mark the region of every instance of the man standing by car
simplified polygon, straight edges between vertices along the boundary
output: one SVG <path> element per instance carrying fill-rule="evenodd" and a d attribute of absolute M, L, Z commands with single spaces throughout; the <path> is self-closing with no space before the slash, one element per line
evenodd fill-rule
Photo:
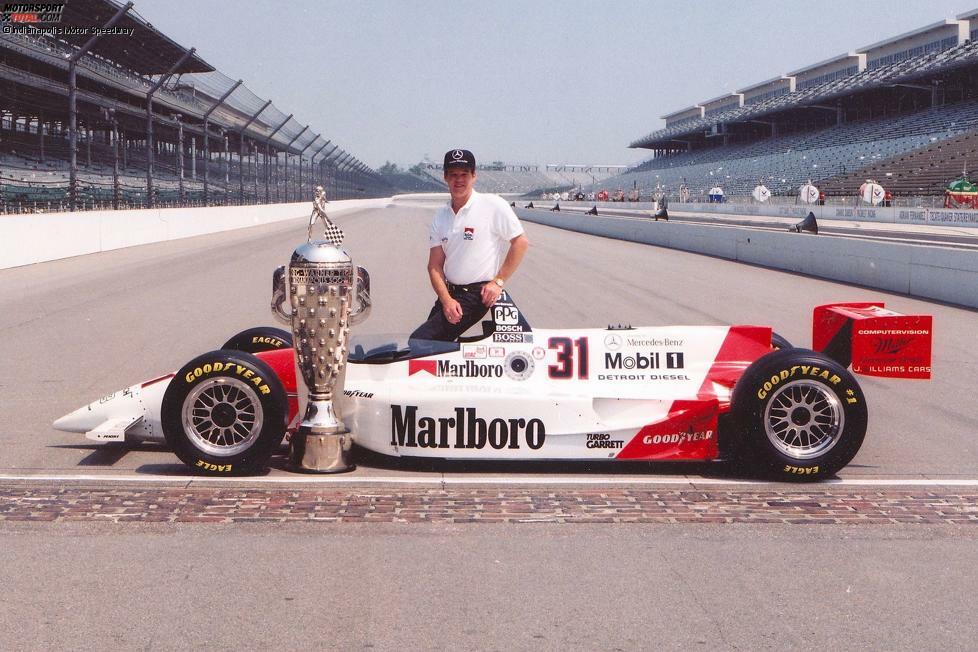
<path fill-rule="evenodd" d="M 429 233 L 429 259 L 427 269 L 437 300 L 426 321 L 411 334 L 412 339 L 453 341 L 482 318 L 500 296 L 506 283 L 516 271 L 529 245 L 520 222 L 511 207 L 500 196 L 475 192 L 476 166 L 474 155 L 469 150 L 455 149 L 444 154 L 443 173 L 452 199 L 435 214 Z"/>

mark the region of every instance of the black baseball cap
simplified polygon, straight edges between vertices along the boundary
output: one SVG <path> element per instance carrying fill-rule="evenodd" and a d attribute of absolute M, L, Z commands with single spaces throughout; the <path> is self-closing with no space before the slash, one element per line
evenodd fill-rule
<path fill-rule="evenodd" d="M 450 168 L 463 167 L 475 172 L 476 165 L 475 158 L 471 151 L 463 149 L 454 149 L 447 152 L 444 157 L 443 170 L 446 171 Z"/>

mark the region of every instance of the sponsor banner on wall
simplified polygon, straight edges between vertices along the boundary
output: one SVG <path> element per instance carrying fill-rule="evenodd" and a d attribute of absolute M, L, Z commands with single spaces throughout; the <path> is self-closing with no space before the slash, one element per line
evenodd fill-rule
<path fill-rule="evenodd" d="M 778 217 L 805 218 L 809 212 L 814 212 L 817 219 L 831 219 L 850 220 L 860 222 L 879 222 L 905 224 L 923 224 L 969 226 L 978 227 L 978 210 L 933 208 L 851 206 L 785 205 L 755 204 L 683 204 L 675 209 L 680 212 L 709 213 L 721 213 L 735 215 L 757 215 Z"/>

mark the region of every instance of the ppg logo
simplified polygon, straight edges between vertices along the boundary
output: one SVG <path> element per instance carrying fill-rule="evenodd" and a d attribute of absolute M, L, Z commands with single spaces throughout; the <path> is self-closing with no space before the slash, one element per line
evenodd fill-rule
<path fill-rule="evenodd" d="M 496 306 L 494 309 L 494 319 L 497 324 L 504 324 L 509 325 L 519 323 L 519 311 L 513 306 Z"/>

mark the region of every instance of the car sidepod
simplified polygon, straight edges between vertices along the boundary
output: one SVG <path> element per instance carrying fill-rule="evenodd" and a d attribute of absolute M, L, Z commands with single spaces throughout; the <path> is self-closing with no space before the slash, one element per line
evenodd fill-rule
<path fill-rule="evenodd" d="M 729 408 L 730 392 L 746 365 L 771 350 L 771 329 L 758 327 L 695 327 L 534 331 L 519 342 L 484 340 L 460 345 L 458 351 L 383 364 L 349 363 L 343 396 L 338 398 L 340 415 L 359 446 L 382 454 L 460 459 L 565 460 L 709 460 L 718 456 L 718 417 Z"/>

